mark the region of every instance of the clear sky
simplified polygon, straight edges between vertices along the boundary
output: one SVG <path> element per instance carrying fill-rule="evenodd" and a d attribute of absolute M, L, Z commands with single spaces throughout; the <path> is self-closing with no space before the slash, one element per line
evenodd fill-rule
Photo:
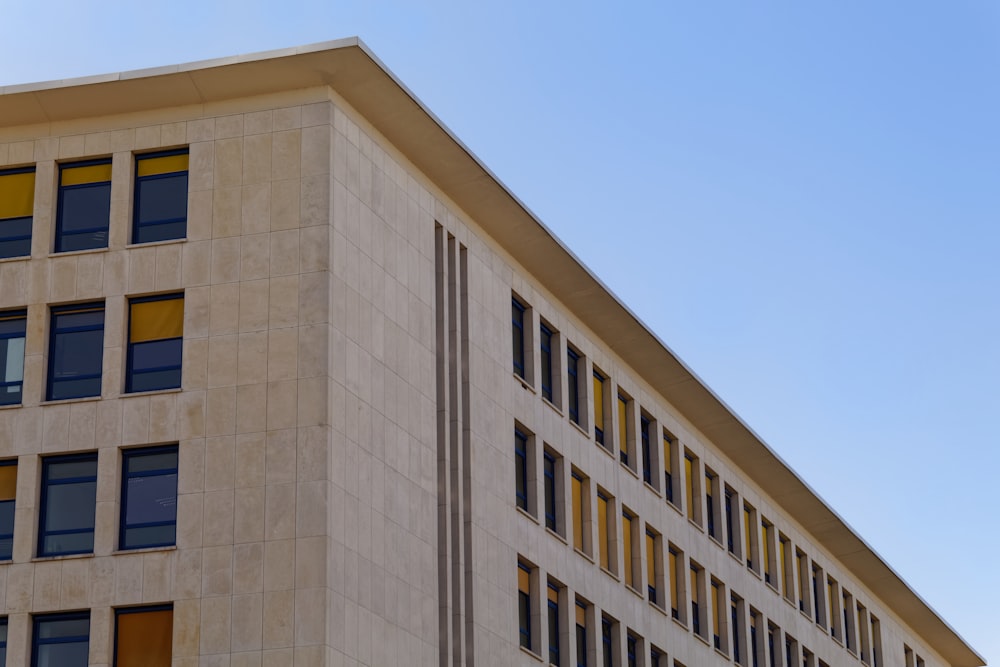
<path fill-rule="evenodd" d="M 1000 3 L 995 0 L 658 1 L 617 3 L 522 1 L 174 0 L 167 4 L 4 0 L 4 37 L 0 41 L 0 85 L 120 71 L 359 36 L 573 251 L 988 660 L 1000 665 L 1000 523 L 998 508 L 1000 385 Z"/>

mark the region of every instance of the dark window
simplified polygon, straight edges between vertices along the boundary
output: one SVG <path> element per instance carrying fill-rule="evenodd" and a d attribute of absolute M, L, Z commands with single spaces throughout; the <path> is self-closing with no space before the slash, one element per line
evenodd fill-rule
<path fill-rule="evenodd" d="M 556 501 L 555 478 L 555 458 L 546 451 L 543 456 L 544 491 L 545 497 L 545 521 L 546 527 L 557 532 Z"/>
<path fill-rule="evenodd" d="M 751 659 L 752 663 L 751 667 L 759 667 L 758 650 L 757 628 L 759 620 L 757 615 L 751 615 L 750 634 L 750 643 Z"/>
<path fill-rule="evenodd" d="M 515 430 L 515 466 L 516 488 L 516 505 L 520 508 L 528 512 L 527 478 L 527 436 L 519 430 Z"/>
<path fill-rule="evenodd" d="M 518 594 L 519 626 L 519 636 L 520 646 L 532 650 L 531 621 L 530 569 L 522 563 L 518 563 L 518 582 L 519 590 Z"/>
<path fill-rule="evenodd" d="M 25 168 L 0 171 L 0 258 L 7 258 L 31 255 L 31 241 L 35 179 L 35 168 Z"/>
<path fill-rule="evenodd" d="M 12 556 L 13 537 L 14 529 L 17 470 L 17 460 L 9 460 L 0 462 L 0 560 L 10 560 Z M 4 665 L 0 661 L 0 666 Z"/>
<path fill-rule="evenodd" d="M 8 619 L 5 617 L 0 618 L 0 666 L 6 665 L 7 642 L 8 628 Z"/>
<path fill-rule="evenodd" d="M 638 642 L 636 637 L 628 633 L 627 638 L 627 659 L 628 667 L 636 667 L 637 663 L 637 646 Z"/>
<path fill-rule="evenodd" d="M 183 338 L 183 295 L 173 295 L 130 299 L 126 392 L 137 392 L 177 388 L 181 386 L 181 375 Z"/>
<path fill-rule="evenodd" d="M 60 165 L 60 183 L 58 193 L 58 209 L 56 225 L 55 252 L 64 252 L 107 247 L 110 212 L 112 164 L 110 159 Z"/>
<path fill-rule="evenodd" d="M 673 467 L 672 456 L 674 445 L 674 441 L 664 434 L 663 441 L 663 461 L 665 476 L 665 496 L 667 500 L 672 503 L 675 501 L 674 494 L 674 488 L 672 470 Z"/>
<path fill-rule="evenodd" d="M 732 650 L 734 662 L 741 664 L 742 662 L 740 650 L 739 633 L 739 622 L 738 605 L 734 599 L 731 603 L 731 627 L 733 648 Z"/>
<path fill-rule="evenodd" d="M 775 629 L 769 626 L 767 639 L 768 643 L 769 664 L 773 666 L 778 664 L 776 661 L 777 657 L 775 645 Z"/>
<path fill-rule="evenodd" d="M 115 634 L 114 667 L 170 667 L 172 660 L 172 605 L 131 608 L 115 610 Z"/>
<path fill-rule="evenodd" d="M 127 450 L 123 453 L 122 492 L 119 549 L 128 549 L 174 545 L 176 541 L 176 516 L 178 461 L 178 451 L 176 445 L 145 449 Z"/>
<path fill-rule="evenodd" d="M 544 324 L 540 324 L 540 356 L 541 378 L 542 396 L 551 402 L 553 398 L 552 381 L 552 353 L 551 349 L 553 332 Z"/>
<path fill-rule="evenodd" d="M 568 409 L 570 420 L 577 424 L 580 424 L 579 409 L 579 392 L 578 377 L 579 355 L 571 349 L 567 349 L 567 387 Z"/>
<path fill-rule="evenodd" d="M 83 553 L 93 553 L 94 536 L 97 468 L 97 454 L 83 454 L 48 458 L 43 460 L 40 523 L 38 542 L 38 556 L 46 556 Z"/>
<path fill-rule="evenodd" d="M 513 372 L 523 379 L 526 379 L 525 364 L 524 316 L 525 314 L 525 307 L 515 299 L 512 299 L 512 337 L 513 359 Z"/>
<path fill-rule="evenodd" d="M 605 419 L 603 394 L 605 378 L 595 370 L 593 373 L 593 387 L 594 421 L 595 441 L 601 445 L 605 445 L 604 433 Z"/>
<path fill-rule="evenodd" d="M 133 243 L 143 243 L 186 238 L 189 150 L 179 150 L 136 156 L 133 228 Z"/>
<path fill-rule="evenodd" d="M 43 615 L 33 617 L 32 667 L 88 667 L 90 619 L 89 611 L 76 613 Z"/>
<path fill-rule="evenodd" d="M 643 478 L 646 483 L 652 484 L 652 466 L 651 461 L 650 438 L 649 432 L 650 420 L 642 415 L 640 419 L 641 425 L 641 438 L 643 469 Z"/>
<path fill-rule="evenodd" d="M 601 627 L 603 659 L 604 667 L 614 667 L 612 633 L 612 622 L 607 618 L 602 616 L 602 623 Z"/>
<path fill-rule="evenodd" d="M 549 584 L 547 608 L 549 641 L 548 652 L 549 663 L 555 665 L 561 665 L 560 648 L 558 589 L 554 585 Z"/>
<path fill-rule="evenodd" d="M 576 604 L 576 643 L 577 667 L 588 667 L 587 646 L 587 635 L 585 615 L 586 611 L 585 606 L 578 601 Z"/>
<path fill-rule="evenodd" d="M 733 517 L 734 507 L 733 509 L 734 497 L 732 491 L 728 487 L 725 491 L 725 522 L 727 545 L 728 551 L 735 554 L 734 526 Z"/>
<path fill-rule="evenodd" d="M 47 399 L 52 400 L 100 396 L 101 388 L 104 333 L 104 303 L 92 303 L 71 306 L 53 307 L 51 313 Z"/>
<path fill-rule="evenodd" d="M 23 377 L 26 322 L 26 310 L 0 312 L 0 405 L 14 405 L 22 402 Z"/>
<path fill-rule="evenodd" d="M 705 478 L 706 486 L 705 490 L 707 515 L 707 529 L 710 536 L 717 538 L 715 527 L 714 484 L 715 478 L 710 474 L 706 474 Z"/>
<path fill-rule="evenodd" d="M 650 667 L 665 667 L 665 663 L 662 662 L 662 654 L 655 647 L 651 647 L 650 652 Z"/>
<path fill-rule="evenodd" d="M 820 593 L 820 579 L 818 569 L 814 566 L 812 569 L 812 580 L 813 602 L 815 623 L 822 624 L 822 607 Z"/>

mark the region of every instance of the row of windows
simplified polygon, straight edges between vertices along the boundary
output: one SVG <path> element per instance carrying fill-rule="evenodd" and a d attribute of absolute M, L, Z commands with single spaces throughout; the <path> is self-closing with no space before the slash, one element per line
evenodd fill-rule
<path fill-rule="evenodd" d="M 688 570 L 683 567 L 683 551 L 671 542 L 664 546 L 663 534 L 647 523 L 644 528 L 636 513 L 615 499 L 613 495 L 593 482 L 583 471 L 569 464 L 553 447 L 542 445 L 541 508 L 535 500 L 538 476 L 535 472 L 536 439 L 529 431 L 517 424 L 514 430 L 515 478 L 515 505 L 533 518 L 543 515 L 545 528 L 571 543 L 577 552 L 596 561 L 600 568 L 616 577 L 621 576 L 625 584 L 637 593 L 644 593 L 650 602 L 664 610 L 669 596 L 671 616 L 684 624 L 689 623 L 696 634 L 701 634 L 704 620 L 699 614 L 705 584 L 695 577 L 701 568 L 693 563 Z M 880 647 L 869 640 L 866 609 L 832 577 L 825 575 L 822 567 L 798 548 L 782 533 L 775 533 L 773 525 L 765 519 L 759 525 L 755 509 L 748 504 L 739 504 L 737 495 L 726 487 L 724 515 L 730 550 L 735 555 L 734 535 L 737 510 L 742 509 L 747 554 L 757 553 L 757 539 L 764 541 L 763 569 L 772 590 L 777 591 L 777 585 L 770 582 L 780 578 L 789 598 L 793 590 L 799 597 L 799 608 L 848 650 L 873 667 L 880 665 Z M 713 512 L 713 501 L 720 483 L 718 476 L 710 472 L 705 475 L 708 512 Z M 698 462 L 689 456 L 686 460 L 686 478 L 694 480 Z M 592 542 L 593 508 L 596 507 L 596 546 Z M 749 557 L 746 566 L 756 573 L 759 566 L 755 558 Z M 692 612 L 689 618 L 682 600 L 691 600 Z M 569 491 L 563 488 L 568 464 Z M 616 545 L 619 534 L 623 545 L 620 555 Z M 857 610 L 857 626 L 852 615 Z M 570 521 L 565 519 L 568 506 Z"/>
<path fill-rule="evenodd" d="M 39 508 L 36 555 L 42 557 L 94 553 L 96 497 L 98 476 L 98 456 L 96 452 L 42 457 L 38 504 Z M 176 445 L 121 450 L 121 496 L 117 547 L 122 550 L 168 546 L 175 545 L 178 467 L 178 449 Z M 0 560 L 12 560 L 15 528 L 15 509 L 18 465 L 16 460 L 0 461 Z"/>
<path fill-rule="evenodd" d="M 605 613 L 600 613 L 600 638 L 595 637 L 598 613 L 594 604 L 578 595 L 572 595 L 562 583 L 548 577 L 543 581 L 539 569 L 524 558 L 518 557 L 518 629 L 520 646 L 538 656 L 544 655 L 550 665 L 571 665 L 562 642 L 565 635 L 575 639 L 573 650 L 577 667 L 599 664 L 603 667 L 620 666 L 620 623 Z M 690 561 L 686 569 L 690 588 L 690 626 L 694 634 L 738 665 L 745 667 L 828 667 L 828 663 L 820 659 L 811 651 L 732 591 L 727 592 L 725 584 L 710 575 L 697 563 Z M 867 637 L 870 626 L 873 649 L 872 665 L 881 664 L 880 627 L 878 619 L 872 615 L 863 617 L 859 606 L 859 633 Z M 646 652 L 644 638 L 628 628 L 625 633 L 625 664 L 634 667 Z M 649 665 L 668 665 L 666 650 L 648 643 Z M 907 667 L 915 667 L 911 650 L 907 648 Z M 563 631 L 570 626 L 575 631 L 571 634 Z M 674 667 L 684 667 L 674 659 Z M 683 569 L 682 557 L 676 563 Z M 671 548 L 672 557 L 679 555 Z M 544 599 L 544 609 L 538 608 Z"/>
<path fill-rule="evenodd" d="M 113 667 L 170 667 L 172 659 L 173 610 L 171 604 L 114 609 L 114 640 Z M 88 667 L 91 621 L 89 611 L 33 615 L 30 622 L 31 641 L 31 667 Z M 0 667 L 6 666 L 8 631 L 8 618 L 0 618 Z"/>
<path fill-rule="evenodd" d="M 54 244 L 54 253 L 108 248 L 111 198 L 112 161 L 109 157 L 89 160 L 58 164 L 57 199 Z M 135 155 L 134 172 L 134 200 L 131 237 L 134 244 L 185 238 L 186 234 L 189 154 L 187 149 Z M 24 257 L 31 255 L 31 244 L 36 173 L 35 167 L 0 170 L 0 258 Z"/>
<path fill-rule="evenodd" d="M 183 293 L 129 298 L 125 392 L 140 392 L 176 388 L 181 386 L 183 319 Z M 49 345 L 45 395 L 46 401 L 101 396 L 105 316 L 105 302 L 88 303 L 50 307 Z M 0 311 L 0 405 L 14 405 L 22 402 L 27 310 Z"/>

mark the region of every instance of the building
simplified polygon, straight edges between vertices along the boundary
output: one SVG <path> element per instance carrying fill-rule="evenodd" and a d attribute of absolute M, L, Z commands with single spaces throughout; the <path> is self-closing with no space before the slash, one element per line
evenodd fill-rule
<path fill-rule="evenodd" d="M 0 633 L 6 666 L 237 667 L 365 665 L 681 665 L 930 667 L 983 665 L 983 660 L 642 324 L 355 38 L 310 47 L 129 73 L 0 89 L 0 592 Z"/>

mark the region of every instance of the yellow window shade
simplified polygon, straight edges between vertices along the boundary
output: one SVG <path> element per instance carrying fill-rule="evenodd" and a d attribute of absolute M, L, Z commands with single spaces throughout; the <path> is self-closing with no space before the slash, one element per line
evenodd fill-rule
<path fill-rule="evenodd" d="M 13 218 L 30 217 L 33 212 L 33 206 L 35 179 L 35 172 L 0 174 L 0 220 Z"/>
<path fill-rule="evenodd" d="M 120 614 L 117 619 L 118 623 L 116 667 L 170 667 L 172 654 L 172 610 L 155 611 Z"/>
<path fill-rule="evenodd" d="M 67 186 L 106 182 L 111 180 L 112 166 L 110 162 L 107 163 L 74 167 L 66 167 L 61 170 L 61 186 Z"/>
<path fill-rule="evenodd" d="M 17 465 L 9 465 L 7 466 L 0 466 L 0 501 L 7 501 L 15 499 L 16 491 L 16 487 Z"/>
<path fill-rule="evenodd" d="M 655 540 L 654 536 L 647 533 L 646 538 L 647 564 L 647 571 L 648 585 L 656 587 L 655 564 Z"/>
<path fill-rule="evenodd" d="M 577 605 L 576 608 L 576 623 L 581 626 L 586 627 L 586 611 L 583 606 Z"/>
<path fill-rule="evenodd" d="M 599 377 L 595 375 L 593 379 L 594 389 L 594 405 L 595 427 L 602 431 L 604 430 L 604 411 L 603 388 L 603 380 Z"/>
<path fill-rule="evenodd" d="M 550 587 L 548 589 L 548 600 L 556 604 L 559 602 L 558 595 L 558 590 Z"/>
<path fill-rule="evenodd" d="M 137 158 L 137 175 L 141 177 L 155 175 L 188 171 L 189 155 L 185 152 L 184 154 L 161 156 L 157 157 L 143 158 L 141 156 Z"/>
<path fill-rule="evenodd" d="M 582 483 L 580 479 L 573 477 L 571 479 L 572 497 L 573 529 L 574 547 L 580 550 L 583 550 L 583 528 L 582 505 Z"/>
<path fill-rule="evenodd" d="M 598 517 L 599 539 L 599 548 L 600 566 L 605 569 L 609 569 L 608 528 L 608 522 L 607 511 L 608 513 L 607 501 L 604 497 L 598 496 Z"/>
<path fill-rule="evenodd" d="M 153 301 L 133 302 L 131 308 L 130 343 L 136 343 L 147 341 L 181 337 L 183 333 L 183 298 L 173 298 Z"/>
<path fill-rule="evenodd" d="M 744 506 L 744 523 L 745 539 L 746 557 L 748 560 L 752 559 L 752 544 L 751 521 L 751 512 Z"/>
<path fill-rule="evenodd" d="M 687 509 L 688 517 L 693 519 L 695 517 L 694 496 L 693 464 L 693 460 L 689 457 L 685 455 L 686 495 Z"/>
<path fill-rule="evenodd" d="M 623 529 L 624 563 L 625 582 L 629 585 L 634 587 L 632 564 L 632 518 L 628 515 L 623 513 Z"/>
<path fill-rule="evenodd" d="M 763 536 L 764 546 L 763 544 L 762 552 L 764 564 L 764 571 L 769 574 L 771 573 L 770 551 L 771 541 L 771 527 L 766 524 L 762 524 Z"/>
<path fill-rule="evenodd" d="M 697 582 L 697 571 L 693 568 L 689 569 L 690 578 L 689 576 L 691 589 L 690 593 L 692 601 L 696 602 L 696 603 L 700 602 L 700 597 Z"/>
<path fill-rule="evenodd" d="M 522 567 L 518 567 L 518 583 L 519 591 L 530 595 L 530 573 Z"/>
<path fill-rule="evenodd" d="M 619 396 L 618 401 L 619 439 L 619 447 L 622 452 L 627 452 L 627 430 L 626 407 L 626 402 L 623 398 Z"/>
<path fill-rule="evenodd" d="M 671 604 L 673 609 L 679 609 L 679 596 L 677 570 L 677 554 L 671 550 L 668 555 L 669 582 L 670 588 Z"/>
<path fill-rule="evenodd" d="M 713 622 L 713 628 L 714 634 L 718 636 L 720 633 L 720 620 L 721 610 L 719 604 L 719 586 L 713 582 L 712 587 Z"/>

